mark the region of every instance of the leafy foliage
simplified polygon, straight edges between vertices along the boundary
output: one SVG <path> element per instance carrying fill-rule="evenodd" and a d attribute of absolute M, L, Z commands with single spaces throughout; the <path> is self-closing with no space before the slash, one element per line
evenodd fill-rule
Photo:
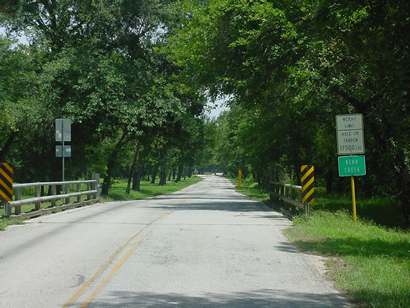
<path fill-rule="evenodd" d="M 214 97 L 221 94 L 231 97 L 231 110 L 216 123 L 220 142 L 215 148 L 220 163 L 227 172 L 236 173 L 237 168 L 248 169 L 263 186 L 268 187 L 272 181 L 287 180 L 297 182 L 299 165 L 307 163 L 315 165 L 321 185 L 325 185 L 328 191 L 340 190 L 344 183 L 336 175 L 335 115 L 346 113 L 362 113 L 364 117 L 368 167 L 368 176 L 360 180 L 360 186 L 366 194 L 388 194 L 397 197 L 402 206 L 404 220 L 410 222 L 409 118 L 409 39 L 406 33 L 410 28 L 409 1 L 340 1 L 334 0 L 312 1 L 254 1 L 215 0 L 196 6 L 186 24 L 170 40 L 171 57 L 182 66 L 198 87 L 207 89 Z"/>
<path fill-rule="evenodd" d="M 5 1 L 0 7 L 1 15 L 0 26 L 7 31 L 7 37 L 25 37 L 30 45 L 22 45 L 2 38 L 0 46 L 0 78 L 1 128 L 3 133 L 0 137 L 1 159 L 10 160 L 17 168 L 17 181 L 57 180 L 60 176 L 59 160 L 54 159 L 54 118 L 66 117 L 73 120 L 73 158 L 67 161 L 69 178 L 89 177 L 92 172 L 100 172 L 104 178 L 104 193 L 108 193 L 114 177 L 130 177 L 139 183 L 141 175 L 161 165 L 163 183 L 169 174 L 179 168 L 179 177 L 190 174 L 195 162 L 196 145 L 201 137 L 197 132 L 202 120 L 200 116 L 204 101 L 201 92 L 190 87 L 180 75 L 177 66 L 169 61 L 161 49 L 169 33 L 165 30 L 174 27 L 169 1 L 75 1 L 71 0 L 53 1 L 34 0 L 30 1 Z"/>

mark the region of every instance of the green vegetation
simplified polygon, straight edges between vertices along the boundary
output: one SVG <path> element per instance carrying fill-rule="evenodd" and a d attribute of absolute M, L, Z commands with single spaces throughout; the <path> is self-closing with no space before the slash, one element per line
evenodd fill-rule
<path fill-rule="evenodd" d="M 178 182 L 168 182 L 168 184 L 164 186 L 160 186 L 152 183 L 148 181 L 141 181 L 141 187 L 140 191 L 132 191 L 129 195 L 125 191 L 127 184 L 126 180 L 115 181 L 110 192 L 108 196 L 105 200 L 133 200 L 144 199 L 150 197 L 166 194 L 178 191 L 184 188 L 201 181 L 201 178 L 197 176 L 192 176 L 191 178 L 187 178 L 182 180 Z"/>
<path fill-rule="evenodd" d="M 224 95 L 229 101 L 230 109 L 211 125 L 214 132 L 214 155 L 209 164 L 210 168 L 217 166 L 227 174 L 235 175 L 240 167 L 246 175 L 250 174 L 264 188 L 275 182 L 298 183 L 300 164 L 315 164 L 317 184 L 326 188 L 328 194 L 343 193 L 348 184 L 337 173 L 335 118 L 336 114 L 363 113 L 366 150 L 367 176 L 357 180 L 357 188 L 367 198 L 375 196 L 395 196 L 401 212 L 400 224 L 410 225 L 410 124 L 408 69 L 410 65 L 410 38 L 406 33 L 410 27 L 410 1 L 382 1 L 378 0 L 356 1 L 319 0 L 315 1 L 263 1 L 211 0 L 188 8 L 191 18 L 170 40 L 168 51 L 174 61 L 183 67 L 198 87 L 206 88 L 212 96 Z"/>
<path fill-rule="evenodd" d="M 269 193 L 261 187 L 258 183 L 254 182 L 251 178 L 249 178 L 244 181 L 243 181 L 241 186 L 239 188 L 237 185 L 237 191 L 245 195 L 254 200 L 264 202 L 268 202 L 269 200 Z M 236 183 L 236 179 L 232 178 L 231 180 L 235 185 Z"/>
<path fill-rule="evenodd" d="M 328 262 L 329 274 L 335 281 L 337 287 L 346 291 L 353 299 L 370 307 L 410 307 L 410 233 L 386 229 L 371 223 L 361 221 L 353 223 L 349 214 L 344 212 L 331 213 L 324 211 L 314 211 L 311 217 L 307 218 L 301 217 L 294 218 L 294 227 L 286 231 L 287 236 L 302 250 L 331 257 Z"/>
<path fill-rule="evenodd" d="M 206 96 L 203 90 L 191 86 L 191 81 L 168 56 L 165 47 L 169 38 L 186 18 L 179 2 L 154 0 L 84 1 L 65 0 L 51 1 L 34 0 L 30 1 L 1 1 L 0 11 L 0 161 L 7 160 L 15 166 L 17 182 L 53 181 L 61 179 L 60 159 L 55 158 L 54 123 L 55 118 L 70 118 L 72 122 L 72 158 L 66 161 L 66 179 L 90 178 L 93 173 L 100 173 L 103 180 L 102 195 L 108 195 L 114 178 L 128 178 L 126 192 L 139 191 L 142 178 L 149 176 L 152 181 L 165 186 L 170 175 L 178 181 L 184 176 L 191 176 L 201 158 L 205 122 L 203 112 Z"/>
<path fill-rule="evenodd" d="M 385 198 L 379 197 L 368 198 L 364 197 L 357 200 L 357 213 L 360 219 L 363 219 L 378 224 L 389 227 L 406 227 L 401 225 L 402 217 L 401 209 L 398 205 L 397 201 L 393 198 L 383 197 Z M 316 188 L 316 195 L 315 204 L 311 207 L 312 211 L 327 211 L 331 212 L 344 211 L 351 211 L 351 198 L 348 191 L 344 194 L 327 194 L 324 188 Z M 251 176 L 243 180 L 242 187 L 237 187 L 237 190 L 251 198 L 266 203 L 271 203 L 269 192 L 269 190 L 263 187 L 252 179 Z M 236 179 L 231 178 L 232 182 L 236 184 Z M 294 208 L 291 211 L 297 213 Z"/>
<path fill-rule="evenodd" d="M 405 227 L 402 223 L 402 212 L 396 199 L 385 197 L 378 197 L 380 198 L 372 197 L 364 197 L 357 199 L 357 213 L 359 217 L 366 220 L 370 220 L 378 224 L 390 227 Z M 322 210 L 333 211 L 333 212 L 341 210 L 347 211 L 351 211 L 352 203 L 351 197 L 346 193 L 345 195 L 339 194 L 333 194 L 329 195 L 323 192 L 324 193 L 319 193 L 315 205 L 313 206 L 314 210 Z"/>
<path fill-rule="evenodd" d="M 34 0 L 29 1 L 3 1 L 0 6 L 0 161 L 8 159 L 16 168 L 16 182 L 51 180 L 61 179 L 59 160 L 54 158 L 54 119 L 64 117 L 73 120 L 73 158 L 67 161 L 67 179 L 88 178 L 97 171 L 103 179 L 103 195 L 125 200 L 172 191 L 187 184 L 182 178 L 191 176 L 194 170 L 223 172 L 234 177 L 241 169 L 246 177 L 241 191 L 258 200 L 266 200 L 273 182 L 299 183 L 299 167 L 303 164 L 315 164 L 317 187 L 321 186 L 312 219 L 297 219 L 297 227 L 291 232 L 298 243 L 297 233 L 304 228 L 310 237 L 306 249 L 341 256 L 347 269 L 335 262 L 334 276 L 340 286 L 372 305 L 409 306 L 408 283 L 408 236 L 363 222 L 353 225 L 345 214 L 334 214 L 341 209 L 350 209 L 349 184 L 337 175 L 335 115 L 346 113 L 363 113 L 366 149 L 367 177 L 357 178 L 359 217 L 389 226 L 410 227 L 410 78 L 410 1 L 352 1 L 322 0 L 312 1 L 162 0 L 86 1 L 66 0 L 52 1 Z M 231 108 L 214 121 L 206 120 L 203 111 L 207 101 L 223 97 Z M 126 178 L 127 182 L 113 183 L 114 178 Z M 17 36 L 29 43 L 22 44 L 16 41 Z"/>
<path fill-rule="evenodd" d="M 10 225 L 21 224 L 23 223 L 23 220 L 21 219 L 8 218 L 0 217 L 0 231 L 5 230 L 6 227 Z"/>

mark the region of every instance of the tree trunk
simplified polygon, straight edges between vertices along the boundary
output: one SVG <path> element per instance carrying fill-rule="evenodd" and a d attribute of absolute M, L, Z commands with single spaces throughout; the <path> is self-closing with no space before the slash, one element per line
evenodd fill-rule
<path fill-rule="evenodd" d="M 333 192 L 333 171 L 330 167 L 326 173 L 325 177 L 326 185 L 326 192 L 329 194 Z"/>
<path fill-rule="evenodd" d="M 135 148 L 134 153 L 132 164 L 131 164 L 128 176 L 128 179 L 126 191 L 127 194 L 130 194 L 131 186 L 131 182 L 133 179 L 133 175 L 135 174 L 136 164 L 137 166 L 137 161 L 139 157 L 139 152 L 140 152 L 138 144 Z"/>
<path fill-rule="evenodd" d="M 141 189 L 141 179 L 143 178 L 144 172 L 144 164 L 141 163 L 141 160 L 138 160 L 137 167 L 133 175 L 133 182 L 132 189 L 135 191 L 140 191 Z"/>
<path fill-rule="evenodd" d="M 153 166 L 151 176 L 151 184 L 155 184 L 156 178 L 158 171 L 158 166 Z"/>
<path fill-rule="evenodd" d="M 160 169 L 160 176 L 159 185 L 166 185 L 166 169 L 165 164 L 161 164 Z"/>
<path fill-rule="evenodd" d="M 183 166 L 181 163 L 178 167 L 176 181 L 177 182 L 181 181 L 181 179 L 183 171 Z"/>
<path fill-rule="evenodd" d="M 123 133 L 121 137 L 115 145 L 113 151 L 112 151 L 107 164 L 107 172 L 104 178 L 104 183 L 103 181 L 101 193 L 103 196 L 107 196 L 112 183 L 112 177 L 113 169 L 117 159 L 117 157 L 123 145 L 126 138 L 126 133 Z"/>
<path fill-rule="evenodd" d="M 401 208 L 404 221 L 406 227 L 410 227 L 410 171 L 406 163 L 406 158 L 404 153 L 402 149 L 400 149 L 398 154 L 396 158 L 398 174 L 399 199 L 399 201 Z"/>

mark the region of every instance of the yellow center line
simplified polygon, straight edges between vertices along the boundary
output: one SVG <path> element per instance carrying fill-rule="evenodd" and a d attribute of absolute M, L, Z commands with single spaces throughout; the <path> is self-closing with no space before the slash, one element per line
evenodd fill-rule
<path fill-rule="evenodd" d="M 122 267 L 131 256 L 139 245 L 142 242 L 143 238 L 141 238 L 135 243 L 134 243 L 124 256 L 115 264 L 108 275 L 96 286 L 94 290 L 89 297 L 87 297 L 85 301 L 81 304 L 80 308 L 88 308 L 90 304 L 101 292 L 111 280 L 112 280 L 114 276 Z"/>
<path fill-rule="evenodd" d="M 171 212 L 167 212 L 152 221 L 128 239 L 125 244 L 119 247 L 109 258 L 105 263 L 101 265 L 98 269 L 87 281 L 83 283 L 80 287 L 69 299 L 63 306 L 65 308 L 73 306 L 82 295 L 87 292 L 90 287 L 109 267 L 115 259 L 119 255 L 128 247 L 133 240 L 137 239 L 144 230 L 159 220 L 172 213 Z M 136 248 L 135 244 L 131 245 L 131 247 L 135 247 Z M 140 239 L 137 244 L 142 240 Z M 119 262 L 124 259 L 123 257 Z M 94 290 L 93 294 L 96 292 Z M 102 280 L 105 281 L 106 279 Z"/>

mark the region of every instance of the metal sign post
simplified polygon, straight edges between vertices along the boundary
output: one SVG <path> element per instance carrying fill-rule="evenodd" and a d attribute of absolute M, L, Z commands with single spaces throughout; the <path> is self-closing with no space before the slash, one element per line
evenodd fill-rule
<path fill-rule="evenodd" d="M 71 146 L 69 145 L 65 145 L 65 142 L 71 142 L 71 125 L 72 123 L 70 119 L 56 119 L 55 122 L 55 130 L 56 128 L 55 134 L 56 142 L 60 142 L 63 144 L 61 145 L 56 145 L 56 157 L 61 157 L 62 159 L 62 180 L 64 183 L 65 179 L 65 157 L 71 157 Z"/>
<path fill-rule="evenodd" d="M 355 154 L 364 154 L 365 152 L 363 126 L 363 119 L 362 114 L 345 114 L 345 115 L 336 115 L 336 125 L 337 141 L 338 155 L 349 155 L 347 156 L 338 156 L 338 168 L 340 177 L 351 177 L 352 207 L 352 215 L 353 221 L 357 220 L 356 198 L 355 181 L 355 176 L 362 176 L 366 175 L 365 155 L 352 155 Z"/>

